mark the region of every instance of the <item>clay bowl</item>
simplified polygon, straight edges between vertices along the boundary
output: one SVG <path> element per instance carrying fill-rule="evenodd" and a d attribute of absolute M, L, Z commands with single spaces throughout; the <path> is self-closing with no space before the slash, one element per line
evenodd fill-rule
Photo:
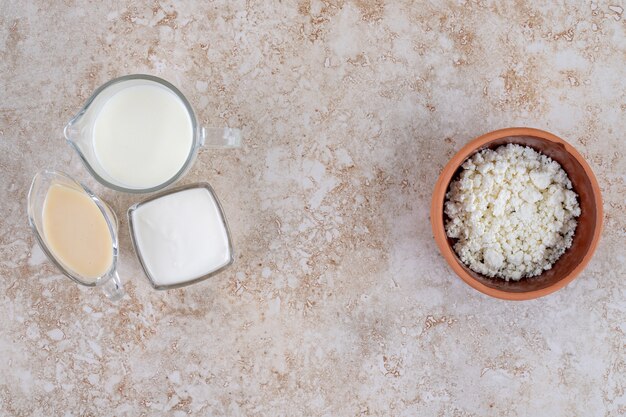
<path fill-rule="evenodd" d="M 598 244 L 601 232 L 603 215 L 601 194 L 597 181 L 589 166 L 580 154 L 568 143 L 555 135 L 541 130 L 529 128 L 508 128 L 491 132 L 476 138 L 466 145 L 450 160 L 441 173 L 434 190 L 430 214 L 432 228 L 435 240 L 444 258 L 460 278 L 475 289 L 490 296 L 508 300 L 527 300 L 547 295 L 562 288 L 574 279 L 583 270 L 590 260 Z M 551 269 L 538 276 L 517 281 L 507 281 L 497 278 L 490 278 L 474 272 L 463 264 L 454 251 L 453 246 L 456 240 L 446 237 L 444 225 L 447 219 L 444 210 L 445 195 L 451 182 L 460 173 L 463 162 L 477 152 L 486 148 L 494 149 L 502 145 L 514 143 L 531 147 L 547 155 L 559 163 L 567 173 L 579 198 L 581 212 L 572 245 L 557 261 Z"/>

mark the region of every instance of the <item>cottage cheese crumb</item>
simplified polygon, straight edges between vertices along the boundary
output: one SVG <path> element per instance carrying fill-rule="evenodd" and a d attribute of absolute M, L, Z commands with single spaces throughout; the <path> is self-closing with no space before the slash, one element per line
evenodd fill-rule
<path fill-rule="evenodd" d="M 513 280 L 535 276 L 551 268 L 556 261 L 571 245 L 580 212 L 577 196 L 567 175 L 557 162 L 531 148 L 509 143 L 494 150 L 487 149 L 479 152 L 465 162 L 459 178 L 452 182 L 446 195 L 445 212 L 449 219 L 446 223 L 446 232 L 448 237 L 457 239 L 454 249 L 462 262 L 475 272 L 491 277 Z"/>

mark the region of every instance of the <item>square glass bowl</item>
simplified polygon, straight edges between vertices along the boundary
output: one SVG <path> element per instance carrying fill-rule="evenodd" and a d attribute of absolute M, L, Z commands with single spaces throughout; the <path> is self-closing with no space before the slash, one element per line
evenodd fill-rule
<path fill-rule="evenodd" d="M 221 206 L 211 186 L 207 183 L 197 183 L 164 191 L 130 207 L 128 213 L 130 233 L 134 248 L 144 271 L 151 285 L 158 290 L 178 288 L 202 281 L 222 271 L 234 261 L 230 232 Z"/>

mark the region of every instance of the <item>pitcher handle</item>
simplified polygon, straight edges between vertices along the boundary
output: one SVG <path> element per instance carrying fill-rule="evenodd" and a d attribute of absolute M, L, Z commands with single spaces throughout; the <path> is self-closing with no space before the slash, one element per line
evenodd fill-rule
<path fill-rule="evenodd" d="M 241 130 L 234 128 L 205 128 L 203 127 L 201 131 L 201 144 L 209 148 L 238 148 L 242 146 L 242 134 Z"/>
<path fill-rule="evenodd" d="M 114 271 L 109 274 L 109 278 L 103 279 L 101 286 L 107 298 L 114 302 L 118 301 L 125 296 L 125 291 L 123 290 L 121 281 L 117 271 Z"/>

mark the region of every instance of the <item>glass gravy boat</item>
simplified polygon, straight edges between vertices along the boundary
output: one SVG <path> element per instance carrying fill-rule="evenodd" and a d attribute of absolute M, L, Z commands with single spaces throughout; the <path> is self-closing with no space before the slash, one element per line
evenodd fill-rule
<path fill-rule="evenodd" d="M 64 135 L 68 142 L 78 154 L 87 169 L 94 178 L 105 186 L 118 191 L 133 193 L 148 193 L 160 190 L 172 184 L 182 177 L 191 167 L 200 148 L 204 146 L 210 148 L 237 148 L 241 146 L 242 140 L 241 130 L 233 128 L 205 128 L 199 125 L 192 107 L 183 94 L 172 84 L 158 77 L 141 74 L 135 74 L 120 77 L 109 81 L 98 88 L 87 101 L 77 115 L 71 119 L 64 129 Z M 188 114 L 192 132 L 192 144 L 186 159 L 177 172 L 167 180 L 157 185 L 145 188 L 140 187 L 136 188 L 130 187 L 117 180 L 107 173 L 98 159 L 94 143 L 94 127 L 99 114 L 108 100 L 121 91 L 135 86 L 152 86 L 167 90 L 175 95 L 180 101 Z"/>
<path fill-rule="evenodd" d="M 113 211 L 87 188 L 64 173 L 58 171 L 44 170 L 37 173 L 34 178 L 28 194 L 28 218 L 36 238 L 43 251 L 52 262 L 65 275 L 78 284 L 92 287 L 97 286 L 102 288 L 106 296 L 114 302 L 120 299 L 125 295 L 117 270 L 118 246 L 118 220 Z M 86 277 L 73 270 L 58 257 L 52 249 L 49 240 L 44 231 L 44 209 L 49 190 L 58 185 L 69 188 L 83 194 L 93 201 L 104 218 L 112 244 L 110 249 L 112 257 L 108 270 L 98 277 Z"/>

